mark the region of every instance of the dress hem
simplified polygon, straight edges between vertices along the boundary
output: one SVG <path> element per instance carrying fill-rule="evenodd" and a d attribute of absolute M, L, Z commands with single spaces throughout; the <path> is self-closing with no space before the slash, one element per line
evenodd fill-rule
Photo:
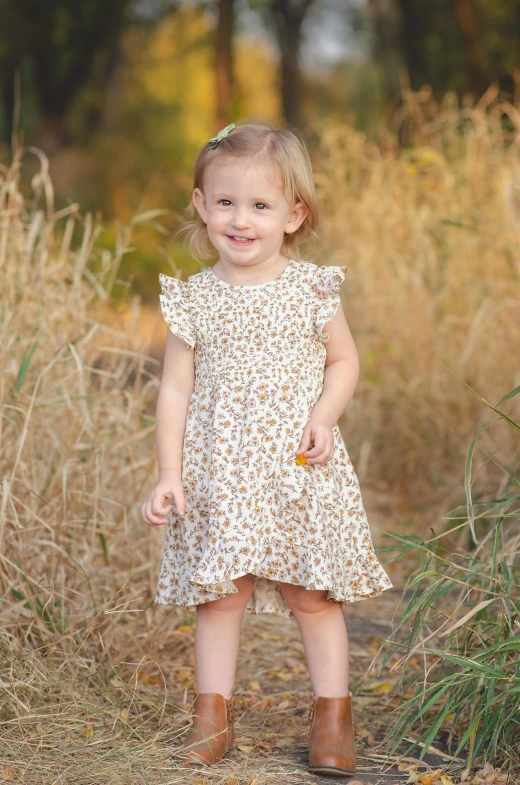
<path fill-rule="evenodd" d="M 317 586 L 311 583 L 305 584 L 298 581 L 284 581 L 271 575 L 264 574 L 260 571 L 256 572 L 249 572 L 235 575 L 227 578 L 225 582 L 233 582 L 234 580 L 249 574 L 259 578 L 265 578 L 275 583 L 282 582 L 297 586 L 301 586 L 307 590 L 314 590 L 327 591 L 327 601 L 338 602 L 343 609 L 345 605 L 366 599 L 374 598 L 394 588 L 392 584 L 376 588 L 369 592 L 358 592 L 349 594 L 342 597 L 333 595 L 334 590 L 329 586 Z M 217 597 L 203 597 L 195 603 L 184 602 L 173 599 L 165 599 L 156 595 L 154 604 L 166 606 L 176 605 L 194 613 L 198 606 L 238 593 L 238 589 L 234 591 L 213 592 Z M 270 614 L 284 618 L 295 618 L 289 608 L 289 613 L 282 613 L 275 609 L 271 610 L 256 610 L 248 605 L 244 612 L 250 615 Z M 192 582 L 194 586 L 206 587 L 216 584 L 207 584 Z"/>

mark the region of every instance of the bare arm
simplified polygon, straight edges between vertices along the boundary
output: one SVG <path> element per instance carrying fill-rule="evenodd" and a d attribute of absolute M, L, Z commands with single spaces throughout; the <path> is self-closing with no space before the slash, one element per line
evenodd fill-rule
<path fill-rule="evenodd" d="M 167 523 L 167 517 L 172 508 L 172 504 L 165 505 L 165 500 L 171 497 L 179 515 L 185 515 L 185 506 L 182 479 L 183 446 L 189 402 L 193 391 L 195 378 L 194 353 L 185 342 L 168 330 L 162 376 L 156 407 L 156 439 L 158 458 L 159 480 L 148 499 L 141 508 L 143 519 L 152 527 Z"/>
<path fill-rule="evenodd" d="M 330 460 L 334 452 L 334 444 L 332 431 L 353 395 L 359 379 L 359 356 L 341 304 L 332 319 L 328 321 L 323 329 L 330 336 L 325 345 L 327 353 L 325 367 L 323 391 L 312 411 L 311 416 L 304 430 L 298 453 L 305 453 L 309 464 L 317 463 L 324 464 Z"/>
<path fill-rule="evenodd" d="M 329 340 L 325 344 L 327 354 L 326 358 L 323 391 L 312 412 L 312 418 L 323 422 L 331 427 L 336 424 L 353 395 L 359 379 L 359 356 L 341 304 L 335 315 L 324 327 L 324 331 L 330 334 Z"/>
<path fill-rule="evenodd" d="M 182 468 L 182 453 L 188 406 L 194 387 L 195 374 L 194 369 L 194 351 L 189 349 L 187 344 L 168 330 L 165 352 L 162 377 L 156 407 L 156 438 L 158 457 L 159 477 L 172 472 L 180 472 Z"/>

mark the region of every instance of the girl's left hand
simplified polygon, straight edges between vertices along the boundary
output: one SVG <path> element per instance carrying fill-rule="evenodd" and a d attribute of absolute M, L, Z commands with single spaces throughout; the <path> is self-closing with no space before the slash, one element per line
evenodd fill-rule
<path fill-rule="evenodd" d="M 327 424 L 311 418 L 304 429 L 299 447 L 296 454 L 304 453 L 307 458 L 306 464 L 326 464 L 333 457 L 334 451 L 334 444 L 333 429 Z"/>

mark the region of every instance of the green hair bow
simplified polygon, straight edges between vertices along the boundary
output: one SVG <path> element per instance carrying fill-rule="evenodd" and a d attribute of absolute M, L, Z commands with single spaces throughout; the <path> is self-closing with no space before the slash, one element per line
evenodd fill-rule
<path fill-rule="evenodd" d="M 218 145 L 236 126 L 232 123 L 223 129 L 214 137 L 210 139 L 208 143 L 211 149 L 217 149 Z"/>

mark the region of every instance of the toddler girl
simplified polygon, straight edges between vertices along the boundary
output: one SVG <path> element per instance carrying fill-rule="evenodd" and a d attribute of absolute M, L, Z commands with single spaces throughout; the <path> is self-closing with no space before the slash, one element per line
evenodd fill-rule
<path fill-rule="evenodd" d="M 359 375 L 358 355 L 340 303 L 339 289 L 348 268 L 341 266 L 321 266 L 297 259 L 297 247 L 316 230 L 318 215 L 309 154 L 297 134 L 265 124 L 230 125 L 202 147 L 195 164 L 192 219 L 187 226 L 193 254 L 200 259 L 219 257 L 215 265 L 190 276 L 187 282 L 160 274 L 162 311 L 169 328 L 157 408 L 158 483 L 142 507 L 143 518 L 150 526 L 168 525 L 156 601 L 197 611 L 195 642 L 196 695 L 193 707 L 194 718 L 182 751 L 186 766 L 217 763 L 233 743 L 233 690 L 242 613 L 270 613 L 296 620 L 302 637 L 313 690 L 310 709 L 309 770 L 316 773 L 347 775 L 355 771 L 347 633 L 342 610 L 346 603 L 378 595 L 393 585 L 375 555 L 358 482 L 337 423 L 355 390 Z"/>

